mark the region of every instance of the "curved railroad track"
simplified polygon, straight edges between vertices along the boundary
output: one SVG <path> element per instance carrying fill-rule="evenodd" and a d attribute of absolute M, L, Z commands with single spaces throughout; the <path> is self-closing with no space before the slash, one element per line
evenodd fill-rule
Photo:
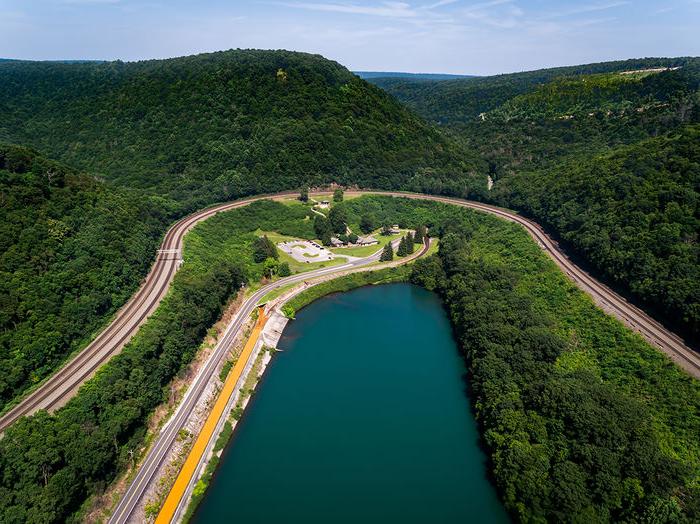
<path fill-rule="evenodd" d="M 664 352 L 676 363 L 694 377 L 700 378 L 700 354 L 686 345 L 682 338 L 674 333 L 580 268 L 564 254 L 557 242 L 551 239 L 538 224 L 511 211 L 486 204 L 454 198 L 395 192 L 374 192 L 381 194 L 387 194 L 415 199 L 426 199 L 469 208 L 489 213 L 523 226 L 530 235 L 575 284 L 590 296 L 599 307 L 618 318 L 630 328 L 640 334 L 650 343 Z"/>
<path fill-rule="evenodd" d="M 119 311 L 112 322 L 88 345 L 48 379 L 0 417 L 0 433 L 20 417 L 31 414 L 41 409 L 54 410 L 63 405 L 75 394 L 80 386 L 93 375 L 100 366 L 121 350 L 147 318 L 152 314 L 166 293 L 180 264 L 183 239 L 187 232 L 198 223 L 220 212 L 242 207 L 258 200 L 284 198 L 297 193 L 285 192 L 272 195 L 262 195 L 206 208 L 179 220 L 166 233 L 154 265 L 137 292 Z M 682 339 L 654 320 L 641 310 L 589 275 L 570 260 L 538 224 L 513 212 L 485 204 L 455 198 L 393 191 L 348 191 L 347 194 L 375 194 L 437 201 L 490 213 L 523 226 L 563 271 L 603 309 L 614 315 L 657 347 L 693 376 L 700 378 L 700 355 L 685 345 Z"/>
<path fill-rule="evenodd" d="M 181 261 L 180 257 L 184 235 L 198 223 L 218 213 L 247 205 L 255 201 L 267 198 L 283 198 L 291 193 L 282 193 L 270 196 L 263 195 L 215 206 L 201 210 L 178 221 L 167 231 L 159 249 L 153 266 L 135 295 L 119 310 L 111 323 L 89 344 L 62 367 L 0 417 L 0 433 L 18 419 L 42 409 L 52 411 L 64 405 L 77 391 L 82 384 L 92 377 L 99 367 L 113 356 L 120 352 L 145 321 L 155 310 L 167 291 Z"/>

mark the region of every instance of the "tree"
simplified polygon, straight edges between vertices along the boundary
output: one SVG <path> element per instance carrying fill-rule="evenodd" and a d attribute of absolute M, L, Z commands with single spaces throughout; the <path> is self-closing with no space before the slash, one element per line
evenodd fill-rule
<path fill-rule="evenodd" d="M 277 274 L 278 267 L 278 263 L 275 258 L 269 257 L 264 261 L 263 270 L 263 277 L 270 278 Z"/>
<path fill-rule="evenodd" d="M 445 274 L 440 259 L 434 255 L 427 258 L 421 258 L 417 259 L 413 266 L 410 278 L 411 282 L 415 284 L 421 285 L 432 292 L 441 285 L 445 277 Z"/>
<path fill-rule="evenodd" d="M 406 250 L 406 254 L 409 255 L 414 253 L 414 236 L 410 233 L 408 233 L 405 238 Z"/>
<path fill-rule="evenodd" d="M 391 234 L 391 227 L 388 225 L 383 225 L 382 228 L 381 235 L 386 236 L 392 235 Z"/>
<path fill-rule="evenodd" d="M 347 215 L 345 209 L 342 205 L 337 205 L 332 207 L 329 213 L 328 218 L 330 222 L 331 226 L 333 232 L 337 234 L 345 234 L 347 227 Z"/>
<path fill-rule="evenodd" d="M 331 240 L 332 236 L 330 230 L 329 231 L 325 231 L 319 238 L 324 246 L 330 246 L 331 244 Z"/>
<path fill-rule="evenodd" d="M 362 214 L 360 221 L 359 226 L 362 233 L 367 234 L 371 233 L 375 228 L 375 220 L 373 216 L 368 214 Z"/>
<path fill-rule="evenodd" d="M 291 270 L 289 265 L 287 262 L 283 262 L 278 265 L 277 272 L 278 276 L 282 277 L 286 277 L 291 275 Z"/>
<path fill-rule="evenodd" d="M 355 233 L 350 233 L 352 234 L 348 235 L 348 241 L 353 244 L 357 243 L 357 242 L 359 238 Z"/>
<path fill-rule="evenodd" d="M 316 215 L 314 219 L 314 230 L 318 238 L 322 240 L 326 236 L 330 237 L 332 233 L 332 228 L 330 223 L 328 219 L 324 216 Z"/>
<path fill-rule="evenodd" d="M 334 202 L 338 203 L 343 201 L 344 197 L 344 193 L 342 189 L 339 188 L 334 191 L 333 198 Z"/>
<path fill-rule="evenodd" d="M 407 245 L 407 236 L 405 236 L 401 238 L 396 254 L 400 257 L 404 257 L 408 254 Z"/>
<path fill-rule="evenodd" d="M 394 253 L 393 248 L 391 242 L 388 242 L 384 247 L 380 256 L 380 261 L 384 262 L 388 261 L 392 261 L 394 257 Z"/>
<path fill-rule="evenodd" d="M 422 244 L 427 234 L 425 225 L 419 225 L 416 229 L 413 236 L 413 242 L 416 244 Z"/>
<path fill-rule="evenodd" d="M 277 259 L 279 255 L 273 242 L 265 235 L 256 239 L 253 244 L 253 258 L 256 263 L 264 262 L 267 258 Z"/>
<path fill-rule="evenodd" d="M 303 202 L 308 202 L 309 198 L 309 191 L 308 187 L 304 186 L 300 191 L 300 193 L 299 200 Z"/>

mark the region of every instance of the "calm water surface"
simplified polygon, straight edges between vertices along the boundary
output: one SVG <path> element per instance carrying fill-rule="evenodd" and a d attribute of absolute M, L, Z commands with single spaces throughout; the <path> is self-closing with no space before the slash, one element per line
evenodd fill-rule
<path fill-rule="evenodd" d="M 321 299 L 299 313 L 296 321 L 290 322 L 279 345 L 282 351 L 273 358 L 227 449 L 194 521 L 200 523 L 230 522 L 245 523 L 499 523 L 509 521 L 485 473 L 485 458 L 478 445 L 478 435 L 465 390 L 465 369 L 453 339 L 448 319 L 436 295 L 409 284 L 367 287 Z"/>

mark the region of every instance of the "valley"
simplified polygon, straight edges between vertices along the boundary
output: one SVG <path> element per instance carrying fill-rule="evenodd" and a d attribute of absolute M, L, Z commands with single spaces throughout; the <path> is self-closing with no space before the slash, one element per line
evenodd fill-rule
<path fill-rule="evenodd" d="M 443 467 L 448 484 L 434 478 L 417 491 L 444 494 L 439 519 L 534 522 L 694 522 L 700 519 L 700 247 L 700 59 L 693 57 L 634 59 L 489 76 L 351 72 L 337 62 L 302 52 L 239 49 L 159 60 L 124 61 L 0 61 L 0 433 L 0 522 L 177 522 L 238 518 L 271 522 L 288 513 L 294 521 L 322 520 L 353 497 L 366 497 L 335 520 L 384 515 L 390 520 L 425 520 L 432 512 L 407 507 L 406 493 L 392 485 L 405 475 L 414 439 L 431 440 L 420 468 Z M 361 426 L 352 439 L 373 449 L 381 424 L 400 412 L 424 426 L 396 433 L 386 426 L 387 452 L 366 462 L 335 450 L 338 489 L 322 483 L 321 448 L 329 450 L 346 414 Z M 263 509 L 275 473 L 255 466 L 274 459 L 276 452 L 317 468 Z M 373 466 L 391 460 L 376 481 L 373 500 L 347 464 Z M 272 433 L 286 436 L 272 452 L 257 443 L 273 439 L 266 416 L 291 418 Z M 388 388 L 384 397 L 354 379 L 358 362 L 368 366 L 367 381 Z M 419 380 L 398 380 L 434 368 L 443 370 Z M 319 327 L 327 344 L 307 348 Z M 227 506 L 229 485 L 245 500 Z M 439 414 L 450 406 L 454 423 L 443 426 Z M 482 495 L 463 505 L 471 482 Z M 418 408 L 436 390 L 432 411 Z M 381 407 L 390 401 L 397 412 L 382 414 Z M 329 414 L 327 419 L 309 420 L 316 411 Z M 314 433 L 304 447 L 297 436 Z M 301 500 L 312 489 L 320 499 Z"/>

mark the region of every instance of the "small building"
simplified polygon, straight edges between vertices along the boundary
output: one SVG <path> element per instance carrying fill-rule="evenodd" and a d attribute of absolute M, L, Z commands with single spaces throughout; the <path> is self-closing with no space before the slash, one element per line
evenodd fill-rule
<path fill-rule="evenodd" d="M 395 224 L 390 227 L 390 234 L 398 234 L 401 232 L 398 224 Z"/>
<path fill-rule="evenodd" d="M 366 246 L 378 244 L 378 240 L 376 239 L 372 236 L 366 236 L 364 237 L 358 237 L 356 244 L 360 246 Z"/>
<path fill-rule="evenodd" d="M 331 237 L 331 246 L 334 247 L 342 247 L 346 244 L 338 238 L 336 237 Z"/>
<path fill-rule="evenodd" d="M 330 201 L 326 200 L 323 200 L 318 203 L 318 207 L 321 209 L 326 209 L 330 208 Z"/>

